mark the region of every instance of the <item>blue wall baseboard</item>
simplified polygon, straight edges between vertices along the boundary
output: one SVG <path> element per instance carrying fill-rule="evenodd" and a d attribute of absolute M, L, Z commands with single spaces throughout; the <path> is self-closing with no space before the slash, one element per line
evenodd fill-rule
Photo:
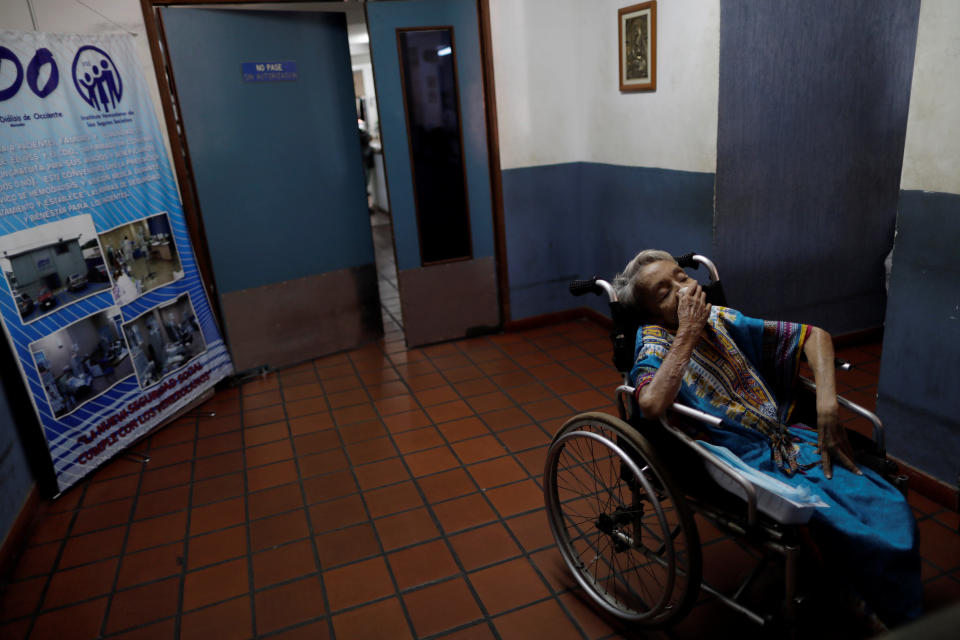
<path fill-rule="evenodd" d="M 660 248 L 677 254 L 693 251 L 710 255 L 712 231 L 714 174 L 580 162 L 503 170 L 502 176 L 505 226 L 509 271 L 511 316 L 513 320 L 585 306 L 607 313 L 606 302 L 595 297 L 574 298 L 566 291 L 569 280 L 597 275 L 608 280 L 639 251 L 646 248 Z"/>
<path fill-rule="evenodd" d="M 712 243 L 714 174 L 639 167 L 630 167 L 584 162 L 581 166 L 581 209 L 591 232 L 592 251 L 587 257 L 589 264 L 586 269 L 609 276 L 620 270 L 642 249 L 661 249 L 677 255 L 694 252 L 712 256 Z"/>
<path fill-rule="evenodd" d="M 952 485 L 957 482 L 960 471 L 960 312 L 960 262 L 956 244 L 960 234 L 960 195 L 918 191 L 901 191 L 886 321 L 878 394 L 878 414 L 887 426 L 888 448 L 893 455 Z"/>

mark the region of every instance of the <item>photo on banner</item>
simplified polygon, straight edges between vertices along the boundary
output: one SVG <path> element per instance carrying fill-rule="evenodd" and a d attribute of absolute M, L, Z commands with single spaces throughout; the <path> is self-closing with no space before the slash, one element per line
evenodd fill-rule
<path fill-rule="evenodd" d="M 121 331 L 122 316 L 119 307 L 112 307 L 106 310 L 79 320 L 30 344 L 30 350 L 41 379 L 48 404 L 57 418 L 68 414 L 106 392 L 119 382 L 134 373 L 129 352 Z"/>
<path fill-rule="evenodd" d="M 109 289 L 110 285 L 92 217 L 88 215 L 79 215 L 0 237 L 0 264 L 22 321 L 28 323 L 64 308 L 75 302 Z"/>
<path fill-rule="evenodd" d="M 177 251 L 172 239 L 172 233 L 167 213 L 163 213 L 122 225 L 100 234 L 99 239 L 103 250 L 106 267 L 111 279 L 113 295 L 118 304 L 125 305 L 140 296 L 156 288 L 179 279 L 184 275 Z"/>
<path fill-rule="evenodd" d="M 140 388 L 151 387 L 169 374 L 179 370 L 205 351 L 206 347 L 189 294 L 185 293 L 172 302 L 151 309 L 122 327 L 129 346 Z"/>
<path fill-rule="evenodd" d="M 143 436 L 168 422 L 209 394 L 214 384 L 233 374 L 233 366 L 201 280 L 159 123 L 130 34 L 51 34 L 0 30 L 0 269 L 0 322 L 42 431 L 60 492 L 64 491 Z"/>

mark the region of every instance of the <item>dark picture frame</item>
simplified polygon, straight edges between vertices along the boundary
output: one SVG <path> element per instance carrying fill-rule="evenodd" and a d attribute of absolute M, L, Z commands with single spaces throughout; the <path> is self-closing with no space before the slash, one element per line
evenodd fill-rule
<path fill-rule="evenodd" d="M 654 91 L 656 87 L 656 69 L 657 65 L 656 44 L 656 0 L 645 2 L 618 9 L 618 36 L 619 86 L 621 92 L 638 91 Z"/>

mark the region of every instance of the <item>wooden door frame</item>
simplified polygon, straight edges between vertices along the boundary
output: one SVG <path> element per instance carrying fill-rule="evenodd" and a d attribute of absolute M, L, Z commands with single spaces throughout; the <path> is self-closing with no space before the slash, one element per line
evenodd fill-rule
<path fill-rule="evenodd" d="M 197 264 L 214 317 L 222 336 L 226 335 L 219 295 L 216 288 L 207 238 L 200 211 L 196 185 L 184 128 L 178 126 L 177 114 L 182 114 L 176 91 L 171 62 L 164 52 L 169 50 L 158 11 L 158 7 L 199 4 L 192 0 L 140 0 L 143 17 L 161 102 L 168 140 L 170 145 L 185 219 Z"/>
<path fill-rule="evenodd" d="M 287 6 L 311 1 L 309 0 L 140 0 L 141 7 L 166 126 L 167 137 L 170 144 L 186 222 L 200 273 L 218 325 L 224 332 L 223 317 L 215 282 L 207 237 L 203 223 L 185 131 L 178 124 L 177 114 L 181 114 L 170 58 L 164 53 L 168 49 L 158 8 L 172 6 L 274 4 Z M 475 0 L 478 13 L 481 61 L 483 80 L 492 209 L 501 327 L 510 321 L 509 284 L 504 219 L 502 185 L 490 16 L 490 0 Z"/>
<path fill-rule="evenodd" d="M 485 108 L 487 124 L 488 152 L 496 263 L 500 304 L 501 326 L 505 326 L 512 319 L 510 309 L 509 282 L 505 228 L 502 183 L 495 84 L 490 7 L 490 0 L 477 0 L 478 16 L 478 23 L 480 30 L 481 58 L 483 70 Z"/>

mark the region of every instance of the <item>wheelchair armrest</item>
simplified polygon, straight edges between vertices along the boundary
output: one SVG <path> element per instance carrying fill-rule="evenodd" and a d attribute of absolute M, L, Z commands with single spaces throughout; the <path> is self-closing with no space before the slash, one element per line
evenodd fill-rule
<path fill-rule="evenodd" d="M 757 493 L 754 485 L 738 471 L 720 461 L 704 447 L 681 430 L 670 424 L 665 415 L 660 418 L 661 424 L 688 446 L 694 450 L 704 460 L 718 470 L 728 476 L 744 490 L 747 503 L 747 525 L 752 528 L 757 522 Z M 705 423 L 717 426 L 721 425 L 721 420 L 713 416 L 679 404 L 675 402 L 670 409 L 682 415 L 693 418 Z"/>
<path fill-rule="evenodd" d="M 755 486 L 739 472 L 720 461 L 714 455 L 685 433 L 668 422 L 666 415 L 662 415 L 659 420 L 668 431 L 693 450 L 703 459 L 729 477 L 744 490 L 747 501 L 747 525 L 752 528 L 757 522 L 757 494 Z M 670 409 L 682 415 L 716 427 L 720 426 L 722 422 L 719 418 L 674 402 Z M 632 415 L 633 411 L 635 388 L 628 385 L 620 385 L 616 390 L 618 406 L 628 417 Z M 624 396 L 628 397 L 630 401 L 624 402 Z"/>
<path fill-rule="evenodd" d="M 838 395 L 837 400 L 840 405 L 856 414 L 868 419 L 873 425 L 874 431 L 874 441 L 878 450 L 882 455 L 886 456 L 885 443 L 885 436 L 883 424 L 878 416 L 869 410 Z M 812 391 L 816 391 L 816 385 L 813 381 L 801 376 L 800 380 L 804 387 Z"/>

